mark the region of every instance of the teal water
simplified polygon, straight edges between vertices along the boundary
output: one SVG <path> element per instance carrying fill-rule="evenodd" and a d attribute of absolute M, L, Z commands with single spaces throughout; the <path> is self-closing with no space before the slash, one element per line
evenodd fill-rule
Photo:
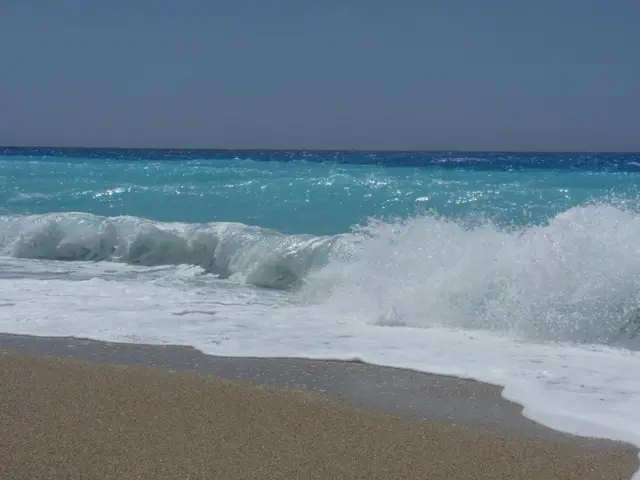
<path fill-rule="evenodd" d="M 450 165 L 394 166 L 324 163 L 303 161 L 268 162 L 234 158 L 185 160 L 177 162 L 150 160 L 129 160 L 84 158 L 0 156 L 0 207 L 5 214 L 39 214 L 55 212 L 85 212 L 101 216 L 132 216 L 166 222 L 208 223 L 213 222 L 235 222 L 277 230 L 282 232 L 321 235 L 345 232 L 374 218 L 396 219 L 428 214 L 463 220 L 488 219 L 506 227 L 541 223 L 572 207 L 597 202 L 618 202 L 635 204 L 640 190 L 639 173 L 598 169 L 524 168 L 519 170 L 456 168 Z"/>

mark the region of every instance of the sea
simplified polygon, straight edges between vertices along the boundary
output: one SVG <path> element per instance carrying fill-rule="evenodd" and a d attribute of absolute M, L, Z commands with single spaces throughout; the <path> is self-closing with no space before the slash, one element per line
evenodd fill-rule
<path fill-rule="evenodd" d="M 353 360 L 475 379 L 504 387 L 504 397 L 524 405 L 525 415 L 547 426 L 571 433 L 622 440 L 640 446 L 640 155 L 621 154 L 295 151 L 216 151 L 0 148 L 0 332 L 45 336 L 69 336 L 119 342 L 189 345 L 211 355 Z"/>

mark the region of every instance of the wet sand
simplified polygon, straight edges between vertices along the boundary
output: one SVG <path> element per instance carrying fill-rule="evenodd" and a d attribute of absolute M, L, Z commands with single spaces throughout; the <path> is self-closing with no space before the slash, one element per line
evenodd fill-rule
<path fill-rule="evenodd" d="M 635 448 L 616 442 L 575 437 L 550 430 L 520 416 L 520 407 L 501 398 L 499 388 L 473 381 L 355 363 L 284 359 L 230 358 L 208 356 L 186 347 L 102 343 L 75 339 L 0 335 L 0 406 L 0 479 L 134 478 L 151 479 L 178 478 L 289 478 L 578 479 L 629 479 L 639 464 Z"/>

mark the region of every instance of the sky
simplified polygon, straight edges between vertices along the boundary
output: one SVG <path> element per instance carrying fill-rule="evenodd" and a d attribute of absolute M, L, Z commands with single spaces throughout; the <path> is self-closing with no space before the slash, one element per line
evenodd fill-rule
<path fill-rule="evenodd" d="M 236 148 L 434 150 L 640 151 L 640 3 L 636 0 L 359 0 L 94 0 L 2 0 L 0 7 L 0 146 L 59 146 L 171 148 Z"/>

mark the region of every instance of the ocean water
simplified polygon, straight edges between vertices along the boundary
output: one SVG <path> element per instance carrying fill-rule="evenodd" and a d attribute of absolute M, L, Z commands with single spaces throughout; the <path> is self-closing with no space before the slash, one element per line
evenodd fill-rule
<path fill-rule="evenodd" d="M 640 445 L 640 315 L 640 193 L 640 155 L 292 152 L 0 149 L 0 331 L 23 334 L 86 337 L 100 340 L 191 345 L 209 354 L 349 359 L 471 378 L 505 386 L 504 396 L 525 405 L 525 415 L 554 428 L 588 436 L 603 436 Z"/>

